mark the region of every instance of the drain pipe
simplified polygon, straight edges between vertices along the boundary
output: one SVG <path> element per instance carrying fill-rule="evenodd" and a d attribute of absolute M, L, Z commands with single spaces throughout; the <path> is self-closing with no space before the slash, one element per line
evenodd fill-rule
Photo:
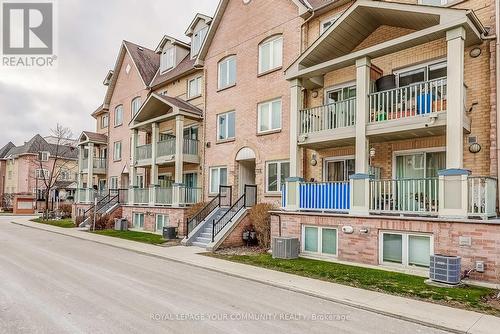
<path fill-rule="evenodd" d="M 497 155 L 496 153 L 497 163 L 497 179 L 500 178 L 500 100 L 499 96 L 500 92 L 500 45 L 499 41 L 500 31 L 500 4 L 498 0 L 495 3 L 495 33 L 496 37 L 495 42 L 495 54 L 496 58 L 495 62 L 496 98 L 496 147 Z M 500 187 L 497 185 L 497 202 L 500 198 L 498 194 L 500 194 Z"/>

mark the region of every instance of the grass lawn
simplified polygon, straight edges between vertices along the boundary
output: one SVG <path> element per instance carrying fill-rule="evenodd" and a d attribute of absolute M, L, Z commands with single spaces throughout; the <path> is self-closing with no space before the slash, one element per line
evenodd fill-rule
<path fill-rule="evenodd" d="M 467 309 L 500 316 L 500 309 L 497 302 L 487 303 L 496 294 L 495 290 L 481 287 L 467 286 L 452 288 L 430 286 L 424 283 L 425 278 L 406 274 L 329 262 L 302 258 L 290 260 L 275 259 L 269 254 L 243 255 L 228 255 L 213 253 L 207 253 L 206 255 L 227 260 L 303 276 L 341 284 L 376 291 L 427 301 L 443 304 L 450 306 Z"/>
<path fill-rule="evenodd" d="M 105 230 L 98 230 L 100 231 L 91 232 L 97 234 L 125 239 L 139 242 L 151 244 L 162 244 L 167 241 L 160 235 L 135 231 L 127 231 Z"/>
<path fill-rule="evenodd" d="M 74 223 L 73 219 L 69 218 L 70 219 L 50 220 L 45 220 L 41 218 L 35 218 L 37 219 L 32 219 L 31 221 L 44 224 L 60 227 L 65 228 L 73 228 L 77 226 Z"/>

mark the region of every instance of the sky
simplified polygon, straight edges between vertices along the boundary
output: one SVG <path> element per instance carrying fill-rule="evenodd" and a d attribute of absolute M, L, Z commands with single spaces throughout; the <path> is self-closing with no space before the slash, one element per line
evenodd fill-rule
<path fill-rule="evenodd" d="M 0 66 L 0 148 L 10 141 L 17 145 L 21 145 L 38 133 L 46 137 L 58 123 L 71 129 L 75 138 L 84 130 L 95 131 L 95 121 L 90 115 L 103 101 L 106 88 L 102 82 L 109 69 L 113 68 L 122 40 L 127 40 L 154 50 L 160 41 L 163 35 L 167 34 L 187 42 L 188 38 L 183 34 L 197 12 L 213 16 L 219 0 L 55 0 L 58 29 L 56 36 L 58 43 L 58 68 L 36 69 L 11 69 Z"/>

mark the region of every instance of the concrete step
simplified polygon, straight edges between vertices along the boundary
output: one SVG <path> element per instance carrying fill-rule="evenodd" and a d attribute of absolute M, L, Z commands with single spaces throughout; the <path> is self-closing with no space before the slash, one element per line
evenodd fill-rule
<path fill-rule="evenodd" d="M 203 243 L 201 243 L 194 241 L 196 242 L 192 242 L 192 245 L 195 246 L 203 248 L 206 248 L 207 245 Z"/>
<path fill-rule="evenodd" d="M 205 243 L 207 244 L 211 242 L 211 237 L 207 238 L 203 237 L 197 237 L 195 240 L 195 242 Z"/>
<path fill-rule="evenodd" d="M 201 233 L 200 233 L 199 237 L 206 238 L 211 238 L 212 234 L 211 232 L 203 232 Z"/>

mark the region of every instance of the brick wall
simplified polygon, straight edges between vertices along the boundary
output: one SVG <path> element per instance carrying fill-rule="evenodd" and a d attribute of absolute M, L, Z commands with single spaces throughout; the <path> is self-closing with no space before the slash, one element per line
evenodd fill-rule
<path fill-rule="evenodd" d="M 219 247 L 220 248 L 236 247 L 245 245 L 246 243 L 243 241 L 242 236 L 243 232 L 249 228 L 251 224 L 248 214 L 247 213 L 234 229 L 226 238 Z"/>
<path fill-rule="evenodd" d="M 498 251 L 500 244 L 500 225 L 498 221 L 492 223 L 477 221 L 462 222 L 458 221 L 444 221 L 436 219 L 386 217 L 356 217 L 344 215 L 324 214 L 298 214 L 281 212 L 281 235 L 301 238 L 302 225 L 338 227 L 338 259 L 348 261 L 376 265 L 378 264 L 379 232 L 384 231 L 415 232 L 428 234 L 434 237 L 434 254 L 458 255 L 462 257 L 462 270 L 474 268 L 474 261 L 481 260 L 486 262 L 486 270 L 485 274 L 473 273 L 471 277 L 475 279 L 500 283 L 500 255 Z M 272 237 L 279 235 L 279 228 L 278 217 L 272 215 L 271 230 Z M 472 241 L 470 246 L 459 246 L 459 236 L 471 237 Z M 349 234 L 342 233 L 341 228 L 346 225 L 354 226 L 354 234 Z M 360 227 L 368 228 L 368 234 L 360 233 Z"/>
<path fill-rule="evenodd" d="M 187 208 L 172 208 L 166 207 L 164 208 L 156 207 L 122 206 L 123 212 L 122 217 L 127 219 L 129 221 L 129 225 L 132 226 L 133 222 L 133 213 L 144 213 L 144 230 L 146 231 L 155 232 L 155 227 L 156 215 L 161 214 L 168 215 L 169 219 L 169 227 L 178 227 L 178 235 L 181 236 L 185 234 L 185 230 L 186 214 Z"/>

